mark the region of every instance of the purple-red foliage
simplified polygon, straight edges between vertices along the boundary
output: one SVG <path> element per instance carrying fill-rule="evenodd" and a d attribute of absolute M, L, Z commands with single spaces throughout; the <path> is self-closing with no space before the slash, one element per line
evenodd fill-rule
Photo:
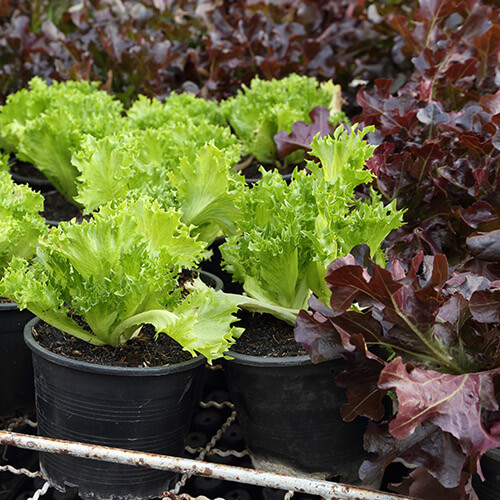
<path fill-rule="evenodd" d="M 209 27 L 205 39 L 210 62 L 208 79 L 204 90 L 211 95 L 224 96 L 232 94 L 241 83 L 248 84 L 255 75 L 265 78 L 282 78 L 293 72 L 318 78 L 319 80 L 332 79 L 347 91 L 354 79 L 372 80 L 383 75 L 395 76 L 408 68 L 408 63 L 395 45 L 396 30 L 386 22 L 382 14 L 394 10 L 400 12 L 399 6 L 384 7 L 384 2 L 377 3 L 378 11 L 373 2 L 353 0 L 315 0 L 306 2 L 253 0 L 224 2 L 211 1 L 204 3 L 200 12 Z"/>
<path fill-rule="evenodd" d="M 311 151 L 311 144 L 316 135 L 321 138 L 334 133 L 334 126 L 329 123 L 330 112 L 325 106 L 318 106 L 309 112 L 311 123 L 309 124 L 303 121 L 294 122 L 292 126 L 292 130 L 290 134 L 282 130 L 273 137 L 277 147 L 278 156 L 284 157 L 298 150 L 302 150 L 306 152 Z"/>
<path fill-rule="evenodd" d="M 407 79 L 409 61 L 401 52 L 401 38 L 385 17 L 386 12 L 401 12 L 401 6 L 360 0 L 316 0 L 305 2 L 290 0 L 215 1 L 194 2 L 187 0 L 84 0 L 78 3 L 67 0 L 0 0 L 0 103 L 8 93 L 21 89 L 35 75 L 48 79 L 88 78 L 101 80 L 104 86 L 118 95 L 127 103 L 139 93 L 161 97 L 173 90 L 185 89 L 206 97 L 218 98 L 234 95 L 242 83 L 248 84 L 256 75 L 262 78 L 281 78 L 294 72 L 324 80 L 332 78 L 348 92 L 353 93 L 355 88 L 351 83 L 357 79 L 370 81 L 382 75 Z"/>
<path fill-rule="evenodd" d="M 58 0 L 31 2 L 24 0 L 0 0 L 0 59 L 3 63 L 0 69 L 0 102 L 9 93 L 24 87 L 33 76 L 38 75 L 45 79 L 65 80 L 70 79 L 95 79 L 103 81 L 103 87 L 114 92 L 127 103 L 139 93 L 161 97 L 168 95 L 172 89 L 188 88 L 196 91 L 202 83 L 203 75 L 198 71 L 199 45 L 206 28 L 196 17 L 190 1 L 150 0 L 133 1 L 87 0 L 77 3 Z"/>
<path fill-rule="evenodd" d="M 379 146 L 368 166 L 377 176 L 376 185 L 387 200 L 397 199 L 399 207 L 408 208 L 405 217 L 407 225 L 391 234 L 385 244 L 389 259 L 401 259 L 407 268 L 412 257 L 421 249 L 428 254 L 446 253 L 451 263 L 457 264 L 468 259 L 466 239 L 474 230 L 487 231 L 500 228 L 499 170 L 500 166 L 500 11 L 487 3 L 474 0 L 426 0 L 411 16 L 393 15 L 388 19 L 404 40 L 402 52 L 410 58 L 415 68 L 411 80 L 395 92 L 393 79 L 377 79 L 372 90 L 361 89 L 356 97 L 363 111 L 355 120 L 365 125 L 375 125 L 377 132 L 373 139 Z"/>
<path fill-rule="evenodd" d="M 365 448 L 377 456 L 361 465 L 360 476 L 367 484 L 378 484 L 388 463 L 399 459 L 416 468 L 410 479 L 406 480 L 400 491 L 427 491 L 425 498 L 453 499 L 471 492 L 470 477 L 476 470 L 480 475 L 479 458 L 488 450 L 500 446 L 500 421 L 495 378 L 500 372 L 500 283 L 469 272 L 450 272 L 445 255 L 425 256 L 420 252 L 412 261 L 406 273 L 398 260 L 385 270 L 370 259 L 366 247 L 357 247 L 352 254 L 334 261 L 330 266 L 326 280 L 331 291 L 330 309 L 312 299 L 310 304 L 311 314 L 301 310 L 295 330 L 296 339 L 306 347 L 313 361 L 318 362 L 342 354 L 346 360 L 346 368 L 336 379 L 337 384 L 346 388 L 347 401 L 342 409 L 343 420 L 350 421 L 360 415 L 373 420 L 365 433 Z M 393 414 L 385 412 L 382 399 L 389 392 L 398 400 Z M 490 257 L 500 263 L 500 252 Z"/>

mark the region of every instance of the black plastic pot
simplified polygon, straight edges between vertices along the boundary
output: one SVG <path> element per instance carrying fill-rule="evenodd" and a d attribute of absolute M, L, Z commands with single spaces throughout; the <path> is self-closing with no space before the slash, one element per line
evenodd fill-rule
<path fill-rule="evenodd" d="M 234 359 L 223 362 L 226 379 L 238 416 L 239 421 L 254 467 L 261 470 L 301 476 L 305 475 L 320 478 L 335 478 L 353 484 L 360 483 L 357 472 L 362 461 L 366 456 L 362 445 L 365 420 L 360 418 L 351 423 L 343 422 L 340 413 L 340 407 L 345 401 L 345 390 L 336 386 L 334 380 L 337 374 L 343 370 L 344 360 L 340 358 L 318 364 L 312 364 L 308 356 L 273 358 L 264 358 L 229 352 Z"/>
<path fill-rule="evenodd" d="M 13 415 L 16 410 L 32 410 L 34 406 L 34 395 L 33 372 L 30 352 L 23 340 L 23 329 L 25 325 L 34 315 L 28 311 L 19 311 L 15 303 L 0 303 L 0 381 L 0 417 Z"/>
<path fill-rule="evenodd" d="M 30 186 L 33 190 L 41 192 L 46 192 L 54 189 L 54 187 L 50 181 L 45 179 L 40 179 L 22 176 L 11 172 L 11 176 L 16 183 L 21 184 L 26 184 Z"/>
<path fill-rule="evenodd" d="M 260 176 L 259 178 L 245 178 L 245 181 L 250 187 L 261 180 Z M 283 174 L 282 176 L 283 180 L 284 180 L 288 183 L 290 182 L 292 177 L 292 173 L 287 173 L 289 174 Z"/>
<path fill-rule="evenodd" d="M 24 332 L 25 340 L 33 355 L 38 431 L 41 436 L 168 455 L 182 456 L 194 406 L 200 399 L 205 360 L 202 356 L 174 365 L 155 368 L 137 368 L 102 366 L 66 358 L 48 351 L 37 343 L 32 332 L 39 320 L 35 318 L 26 325 Z M 66 486 L 78 488 L 80 497 L 87 499 L 125 500 L 153 498 L 172 487 L 175 475 L 169 472 L 58 455 L 42 453 L 40 457 L 40 467 L 53 486 L 63 491 Z"/>
<path fill-rule="evenodd" d="M 479 500 L 498 500 L 500 497 L 500 448 L 496 448 L 488 451 L 481 459 L 481 466 L 485 479 L 484 483 L 477 475 L 473 479 L 473 486 L 478 496 Z"/>
<path fill-rule="evenodd" d="M 40 192 L 44 192 L 49 191 L 54 189 L 53 185 L 48 179 L 44 178 L 43 179 L 30 177 L 17 174 L 11 171 L 10 174 L 14 181 L 19 184 L 25 184 L 29 185 L 32 189 Z M 18 159 L 15 155 L 11 155 L 11 161 L 15 164 L 20 164 L 28 166 L 33 169 L 36 169 L 32 165 L 22 161 Z"/>
<path fill-rule="evenodd" d="M 236 282 L 233 282 L 232 275 L 223 269 L 221 265 L 222 257 L 219 247 L 226 241 L 226 237 L 219 237 L 208 247 L 212 252 L 211 258 L 200 263 L 200 268 L 218 277 L 223 282 L 224 291 L 231 293 L 243 293 L 243 288 L 241 284 Z"/>

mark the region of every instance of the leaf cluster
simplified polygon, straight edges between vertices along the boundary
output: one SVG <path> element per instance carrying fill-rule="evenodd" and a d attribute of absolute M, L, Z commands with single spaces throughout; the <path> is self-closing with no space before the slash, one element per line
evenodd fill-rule
<path fill-rule="evenodd" d="M 361 89 L 357 98 L 363 112 L 355 120 L 364 126 L 374 125 L 377 131 L 372 140 L 379 146 L 368 165 L 376 176 L 376 188 L 388 200 L 397 200 L 398 206 L 407 208 L 405 227 L 391 235 L 386 244 L 388 256 L 400 259 L 407 268 L 411 259 L 421 249 L 427 254 L 445 253 L 454 266 L 470 258 L 465 243 L 468 236 L 475 230 L 485 231 L 499 228 L 498 169 L 500 158 L 500 84 L 498 73 L 498 54 L 500 50 L 500 21 L 498 10 L 484 2 L 472 0 L 466 2 L 424 1 L 410 16 L 394 15 L 388 19 L 403 39 L 402 51 L 411 59 L 414 71 L 409 82 L 394 93 L 396 83 L 391 79 L 377 79 L 373 90 Z"/>
<path fill-rule="evenodd" d="M 314 77 L 321 81 L 334 80 L 349 92 L 353 87 L 349 85 L 355 80 L 370 80 L 385 75 L 395 76 L 404 72 L 406 62 L 397 46 L 397 32 L 385 19 L 386 12 L 401 11 L 401 5 L 409 2 L 361 2 L 318 0 L 303 2 L 299 5 L 291 1 L 279 2 L 258 0 L 250 2 L 237 1 L 231 2 L 207 1 L 198 12 L 209 28 L 203 38 L 208 54 L 208 78 L 202 90 L 221 96 L 234 95 L 235 90 L 243 83 L 248 85 L 252 78 L 257 75 L 268 80 L 273 78 L 281 79 L 292 73 Z"/>
<path fill-rule="evenodd" d="M 218 106 L 217 102 L 197 97 L 195 95 L 184 92 L 182 93 L 172 93 L 162 102 L 155 98 L 151 99 L 141 95 L 135 100 L 127 111 L 127 117 L 132 125 L 140 129 L 155 128 L 159 128 L 167 124 L 181 123 L 187 120 L 191 120 L 195 121 L 204 120 L 211 125 L 225 126 L 227 122 Z"/>
<path fill-rule="evenodd" d="M 280 80 L 275 79 L 267 81 L 255 77 L 251 82 L 250 87 L 243 85 L 236 97 L 229 98 L 221 102 L 222 111 L 235 132 L 243 143 L 243 154 L 254 155 L 259 162 L 270 164 L 274 164 L 277 159 L 277 152 L 274 137 L 280 131 L 291 132 L 294 122 L 302 120 L 309 120 L 309 111 L 318 106 L 330 107 L 332 100 L 336 103 L 336 96 L 333 84 L 327 84 L 319 85 L 316 79 L 293 74 Z M 286 159 L 290 163 L 298 163 L 300 159 L 300 153 Z"/>
<path fill-rule="evenodd" d="M 433 494 L 445 498 L 456 498 L 459 493 L 465 494 L 473 472 L 480 472 L 479 459 L 485 451 L 499 446 L 496 386 L 496 377 L 500 372 L 500 317 L 498 283 L 469 272 L 451 273 L 445 255 L 425 256 L 421 252 L 412 260 L 410 269 L 406 273 L 398 260 L 385 269 L 370 258 L 367 246 L 358 247 L 350 254 L 331 263 L 326 280 L 331 293 L 329 308 L 314 301 L 310 303 L 312 314 L 301 310 L 295 330 L 296 339 L 304 344 L 314 361 L 318 362 L 342 354 L 346 360 L 346 369 L 337 377 L 337 383 L 346 388 L 348 401 L 342 408 L 343 419 L 350 421 L 361 415 L 378 422 L 369 425 L 365 439 L 365 447 L 378 455 L 373 460 L 365 462 L 360 469 L 360 476 L 365 482 L 375 484 L 381 477 L 386 466 L 393 461 L 402 461 L 417 468 L 410 482 L 414 492 L 431 478 Z M 397 407 L 393 415 L 385 413 L 382 400 L 389 390 L 397 396 Z"/>
<path fill-rule="evenodd" d="M 15 184 L 6 170 L 0 170 L 0 279 L 13 256 L 29 260 L 34 256 L 38 240 L 47 233 L 47 228 L 43 217 L 39 214 L 43 209 L 43 199 L 42 195 L 31 190 L 28 186 Z M 0 164 L 6 164 L 6 157 L 0 157 Z M 0 296 L 5 295 L 0 290 Z"/>
<path fill-rule="evenodd" d="M 10 93 L 23 88 L 33 76 L 60 81 L 71 79 L 99 80 L 127 106 L 139 93 L 151 97 L 165 98 L 172 91 L 185 90 L 216 98 L 234 95 L 242 83 L 248 84 L 256 75 L 267 79 L 280 78 L 296 73 L 324 80 L 333 79 L 350 91 L 349 85 L 354 79 L 369 80 L 382 76 L 404 75 L 407 63 L 401 51 L 397 32 L 384 18 L 391 11 L 408 13 L 401 6 L 409 2 L 361 2 L 316 0 L 298 5 L 291 1 L 277 2 L 265 0 L 221 2 L 210 0 L 199 5 L 192 1 L 136 0 L 89 0 L 84 2 L 11 0 L 0 5 L 0 59 L 4 63 L 0 69 L 0 103 Z"/>
<path fill-rule="evenodd" d="M 30 82 L 29 87 L 9 96 L 5 105 L 0 108 L 0 135 L 2 147 L 7 151 L 16 153 L 19 158 L 32 164 L 43 173 L 68 200 L 73 202 L 76 194 L 76 178 L 79 172 L 71 163 L 72 154 L 79 149 L 83 137 L 88 134 L 98 138 L 103 137 L 126 126 L 122 116 L 122 104 L 107 93 L 98 89 L 98 83 L 89 81 L 56 83 L 48 85 L 36 76 Z"/>
<path fill-rule="evenodd" d="M 263 172 L 263 179 L 236 201 L 242 214 L 238 222 L 239 234 L 231 237 L 220 247 L 224 265 L 237 281 L 241 282 L 247 295 L 262 304 L 295 310 L 295 316 L 279 317 L 293 323 L 298 309 L 306 307 L 311 291 L 324 302 L 328 301 L 329 293 L 324 280 L 331 259 L 347 254 L 354 245 L 368 243 L 381 263 L 385 260 L 380 245 L 389 232 L 401 225 L 402 213 L 396 210 L 395 203 L 385 206 L 374 192 L 370 200 L 364 201 L 355 197 L 354 190 L 357 185 L 371 180 L 371 174 L 363 167 L 374 148 L 361 139 L 368 131 L 356 133 L 354 129 L 348 132 L 339 127 L 333 136 L 314 140 L 310 154 L 320 162 L 309 161 L 307 167 L 311 173 L 296 170 L 290 183 L 286 183 L 277 172 Z"/>
<path fill-rule="evenodd" d="M 207 28 L 195 17 L 193 3 L 185 0 L 172 2 L 144 0 L 137 2 L 129 0 L 118 2 L 107 0 L 91 0 L 75 4 L 67 1 L 42 0 L 38 2 L 16 0 L 2 4 L 0 15 L 0 59 L 5 63 L 0 70 L 0 85 L 3 95 L 23 88 L 34 75 L 61 81 L 72 79 L 98 80 L 105 83 L 108 90 L 112 90 L 126 104 L 140 93 L 150 96 L 165 97 L 173 89 L 180 89 L 183 83 L 190 82 L 195 86 L 200 77 L 197 70 L 199 55 L 195 48 Z"/>
<path fill-rule="evenodd" d="M 190 228 L 181 222 L 181 214 L 173 209 L 163 210 L 158 203 L 143 198 L 135 201 L 103 206 L 93 219 L 78 224 L 64 223 L 51 229 L 48 237 L 40 242 L 36 256 L 31 264 L 24 258 L 14 258 L 0 283 L 7 296 L 45 321 L 65 332 L 95 345 L 120 345 L 137 335 L 144 324 L 153 324 L 158 334 L 166 332 L 192 354 L 201 353 L 209 360 L 222 356 L 240 333 L 239 329 L 230 326 L 236 307 L 220 292 L 216 292 L 199 281 L 186 297 L 176 281 L 182 269 L 195 267 L 204 254 L 206 245 L 190 236 Z"/>
<path fill-rule="evenodd" d="M 134 199 L 146 195 L 153 197 L 165 208 L 172 206 L 181 209 L 183 222 L 193 226 L 193 234 L 198 234 L 204 241 L 211 243 L 219 233 L 231 234 L 235 232 L 234 222 L 239 213 L 234 203 L 242 188 L 242 177 L 233 173 L 233 166 L 239 161 L 241 145 L 226 127 L 215 126 L 204 120 L 197 122 L 187 120 L 165 125 L 157 129 L 151 128 L 145 130 L 137 129 L 108 136 L 98 140 L 90 136 L 85 139 L 80 150 L 72 157 L 72 164 L 79 172 L 76 201 L 84 206 L 87 213 L 113 200 Z"/>

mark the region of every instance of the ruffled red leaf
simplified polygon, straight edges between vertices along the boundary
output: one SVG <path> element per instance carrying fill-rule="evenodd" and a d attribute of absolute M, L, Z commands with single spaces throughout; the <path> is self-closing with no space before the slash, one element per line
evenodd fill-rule
<path fill-rule="evenodd" d="M 493 383 L 493 375 L 500 373 L 500 369 L 490 370 L 486 372 L 456 375 L 440 373 L 432 370 L 409 367 L 398 357 L 384 368 L 379 379 L 379 387 L 383 389 L 392 389 L 396 391 L 398 399 L 398 412 L 395 419 L 390 422 L 389 432 L 398 439 L 404 439 L 410 435 L 424 422 L 429 422 L 439 426 L 442 430 L 451 434 L 457 439 L 465 453 L 478 461 L 483 452 L 500 446 L 500 440 L 488 433 L 482 422 L 482 414 L 484 410 L 494 411 L 498 409 Z"/>
<path fill-rule="evenodd" d="M 328 122 L 330 114 L 328 109 L 323 106 L 316 106 L 309 114 L 311 121 L 310 125 L 303 121 L 297 121 L 292 126 L 292 131 L 289 135 L 284 131 L 280 131 L 274 136 L 274 140 L 277 146 L 277 152 L 280 157 L 284 157 L 298 150 L 303 150 L 307 152 L 311 150 L 311 143 L 315 137 L 321 138 L 333 133 L 334 127 Z"/>

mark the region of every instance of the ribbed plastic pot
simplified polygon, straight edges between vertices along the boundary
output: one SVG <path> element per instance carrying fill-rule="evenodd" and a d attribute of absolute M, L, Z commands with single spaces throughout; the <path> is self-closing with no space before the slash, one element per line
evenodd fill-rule
<path fill-rule="evenodd" d="M 16 183 L 21 184 L 26 184 L 30 186 L 33 190 L 41 192 L 46 192 L 54 189 L 53 184 L 49 180 L 45 179 L 40 179 L 19 175 L 11 172 L 11 176 Z"/>
<path fill-rule="evenodd" d="M 33 373 L 31 355 L 23 340 L 23 329 L 25 325 L 34 315 L 28 311 L 20 311 L 15 303 L 0 303 L 0 381 L 0 416 L 4 417 L 12 415 L 18 410 L 32 410 L 34 406 L 34 394 Z"/>
<path fill-rule="evenodd" d="M 498 500 L 500 497 L 500 448 L 496 448 L 488 451 L 481 459 L 481 466 L 485 479 L 484 483 L 477 475 L 473 479 L 473 486 L 478 496 L 479 500 Z"/>
<path fill-rule="evenodd" d="M 165 367 L 141 368 L 102 366 L 66 358 L 46 350 L 34 339 L 33 332 L 39 319 L 35 318 L 26 325 L 24 332 L 25 341 L 32 352 L 35 380 L 37 418 L 39 435 L 73 441 L 168 455 L 182 456 L 194 406 L 200 400 L 205 358 L 201 356 L 185 362 Z M 77 458 L 68 456 L 42 453 L 40 457 L 40 467 L 53 486 L 63 491 L 66 486 L 78 488 L 79 496 L 85 499 L 114 500 L 138 500 L 153 498 L 171 487 L 176 477 L 173 473 L 144 468 Z"/>
<path fill-rule="evenodd" d="M 258 357 L 229 352 L 234 359 L 224 360 L 223 365 L 228 387 L 237 412 L 238 418 L 253 465 L 257 469 L 300 476 L 323 478 L 339 478 L 352 484 L 360 483 L 357 471 L 361 463 L 366 457 L 362 444 L 365 422 L 362 418 L 350 423 L 343 422 L 339 409 L 345 401 L 345 390 L 336 386 L 334 380 L 344 366 L 344 360 L 340 358 L 318 364 L 312 364 L 308 356 L 273 358 Z"/>

